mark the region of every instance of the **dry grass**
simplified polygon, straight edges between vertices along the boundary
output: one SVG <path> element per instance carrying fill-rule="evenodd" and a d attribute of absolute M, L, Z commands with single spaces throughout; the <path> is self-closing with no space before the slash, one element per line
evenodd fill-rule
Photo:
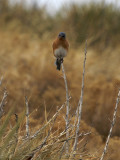
<path fill-rule="evenodd" d="M 9 93 L 8 96 L 8 102 L 6 106 L 5 105 L 6 114 L 11 107 L 11 106 L 15 107 L 15 114 L 21 112 L 25 107 L 24 97 L 26 94 L 29 98 L 30 114 L 30 127 L 31 132 L 35 132 L 40 126 L 42 121 L 43 124 L 45 118 L 44 113 L 45 104 L 46 102 L 47 115 L 47 119 L 51 118 L 57 109 L 56 106 L 61 105 L 61 102 L 65 101 L 65 96 L 64 83 L 61 72 L 56 71 L 54 64 L 54 60 L 51 49 L 51 45 L 50 41 L 46 42 L 37 39 L 30 40 L 29 35 L 13 34 L 5 32 L 1 32 L 0 44 L 1 52 L 1 56 L 0 60 L 1 66 L 1 73 L 4 77 L 3 82 L 1 88 L 1 98 L 3 94 L 4 87 L 6 87 Z M 97 129 L 102 136 L 101 136 L 93 129 L 92 135 L 87 139 L 80 143 L 80 146 L 84 146 L 87 141 L 87 148 L 85 154 L 95 157 L 99 156 L 103 148 L 102 141 L 107 135 L 109 128 L 110 124 L 110 120 L 112 115 L 114 103 L 115 103 L 116 91 L 120 83 L 119 74 L 120 69 L 116 70 L 119 66 L 118 55 L 119 48 L 113 53 L 117 55 L 110 55 L 110 51 L 106 49 L 106 58 L 95 54 L 93 50 L 89 50 L 87 66 L 86 67 L 86 71 L 85 88 L 84 103 L 82 119 L 86 121 L 90 125 Z M 67 76 L 68 80 L 68 84 L 72 98 L 70 101 L 71 105 L 71 109 L 70 113 L 73 114 L 76 105 L 79 98 L 80 91 L 81 85 L 81 79 L 83 55 L 83 47 L 81 46 L 77 51 L 71 49 L 69 54 L 64 63 L 66 68 Z M 64 120 L 62 117 L 66 110 L 62 110 L 54 126 L 53 131 L 56 131 L 58 135 L 63 131 L 65 124 Z M 87 132 L 91 131 L 91 127 L 89 127 L 85 122 L 81 126 L 80 131 Z M 119 136 L 119 118 L 118 116 L 116 125 L 114 129 L 113 134 Z M 114 143 L 110 142 L 110 149 L 115 148 Z M 30 151 L 34 149 L 38 144 L 35 140 L 35 146 L 33 145 Z M 110 64 L 113 59 L 112 66 L 105 68 L 104 65 L 106 66 Z M 39 143 L 40 145 L 44 137 L 44 135 Z M 45 47 L 46 43 L 49 49 Z M 23 130 L 26 128 L 23 124 Z M 115 154 L 119 154 L 116 150 Z M 110 57 L 107 60 L 107 55 Z M 74 57 L 71 56 L 75 53 Z M 42 134 L 45 135 L 46 131 Z M 72 63 L 70 62 L 72 57 Z M 62 148 L 63 141 L 61 145 Z M 96 145 L 98 146 L 96 150 Z M 28 151 L 27 149 L 25 155 Z M 22 143 L 20 140 L 20 144 Z M 120 145 L 119 143 L 116 145 Z M 54 148 L 51 152 L 53 152 Z M 108 153 L 108 157 L 110 156 Z M 119 117 L 119 111 L 118 114 Z"/>
<path fill-rule="evenodd" d="M 41 126 L 36 126 L 39 128 L 31 127 L 30 130 L 30 134 L 27 138 L 26 133 L 23 127 L 25 124 L 25 116 L 24 111 L 20 116 L 20 113 L 17 123 L 15 120 L 11 119 L 13 117 L 11 117 L 14 112 L 15 111 L 10 111 L 7 116 L 2 118 L 1 120 L 0 137 L 1 140 L 0 145 L 0 158 L 2 159 L 21 160 L 21 159 L 26 160 L 31 159 L 31 158 L 35 160 L 40 159 L 48 159 L 52 160 L 59 159 L 61 154 L 61 150 L 63 145 L 66 140 L 65 122 L 63 119 L 63 114 L 61 117 L 60 113 L 64 106 L 63 104 L 58 110 L 51 119 L 50 119 Z M 87 160 L 87 158 L 98 159 L 99 153 L 97 150 L 102 143 L 102 139 L 101 138 L 98 134 L 95 129 L 90 127 L 82 121 L 81 124 L 81 128 L 82 128 L 81 132 L 79 136 L 78 146 L 79 150 L 77 148 L 75 159 L 83 158 Z M 71 121 L 71 125 L 69 129 L 69 139 L 68 139 L 70 147 L 69 149 L 72 150 L 72 146 L 74 141 L 75 135 L 74 137 L 75 128 L 72 126 L 74 122 L 74 116 Z M 65 151 L 63 149 L 62 158 L 63 159 L 67 159 L 65 155 Z M 97 148 L 91 147 L 94 146 L 94 140 L 95 140 L 99 143 L 95 143 Z M 29 117 L 31 122 L 31 120 L 32 116 L 30 115 Z M 12 125 L 10 124 L 13 123 Z"/>
<path fill-rule="evenodd" d="M 64 64 L 67 76 L 69 92 L 72 97 L 70 101 L 70 115 L 73 115 L 78 102 L 81 88 L 82 76 L 82 67 L 84 55 L 84 47 L 82 43 L 88 37 L 88 51 L 89 51 L 87 59 L 85 83 L 85 90 L 82 117 L 82 123 L 80 127 L 80 131 L 87 132 L 92 131 L 92 134 L 83 140 L 81 138 L 79 147 L 84 146 L 88 142 L 86 148 L 80 150 L 81 155 L 83 153 L 93 155 L 91 158 L 99 156 L 103 148 L 103 144 L 108 134 L 118 89 L 120 85 L 120 65 L 119 58 L 120 48 L 118 44 L 119 35 L 119 11 L 112 6 L 105 6 L 103 12 L 103 7 L 101 4 L 96 10 L 94 5 L 89 7 L 84 8 L 73 6 L 69 9 L 65 15 L 61 15 L 59 13 L 53 17 L 47 16 L 45 10 L 37 10 L 34 8 L 28 12 L 21 6 L 15 6 L 15 8 L 6 12 L 4 7 L 0 20 L 0 75 L 4 77 L 3 80 L 2 86 L 0 86 L 0 96 L 2 100 L 4 88 L 7 88 L 8 93 L 7 104 L 5 108 L 6 115 L 13 106 L 15 109 L 14 113 L 18 114 L 25 109 L 25 104 L 24 97 L 27 96 L 29 100 L 30 118 L 30 132 L 33 133 L 43 125 L 46 123 L 45 119 L 48 121 L 57 110 L 57 106 L 61 106 L 65 99 L 65 95 L 64 82 L 62 76 L 62 72 L 58 72 L 55 68 L 51 45 L 53 40 L 61 29 L 66 32 L 71 45 L 69 55 L 64 59 Z M 108 155 L 112 160 L 119 156 L 119 152 L 118 149 L 120 145 L 119 139 L 120 135 L 119 119 L 120 111 L 118 109 L 118 115 L 109 148 Z M 63 109 L 58 116 L 50 136 L 51 138 L 54 131 L 57 137 L 65 128 L 65 123 L 63 117 L 65 114 L 65 109 Z M 38 145 L 42 143 L 49 130 L 49 125 L 48 128 L 43 132 L 41 137 L 32 142 L 30 153 Z M 22 128 L 19 132 L 18 139 L 20 138 L 18 145 L 22 144 L 21 136 L 24 136 L 25 123 L 23 122 Z M 57 154 L 58 148 L 52 148 L 51 152 L 43 155 L 44 156 L 52 156 L 54 150 Z M 13 114 L 11 123 L 14 127 L 15 119 Z M 44 114 L 45 110 L 45 104 L 46 106 L 47 120 Z M 27 153 L 27 147 L 31 144 L 27 142 L 25 152 Z M 112 149 L 114 150 L 113 154 L 109 154 Z M 46 148 L 44 148 L 42 153 L 46 152 Z M 94 21 L 96 21 L 96 25 L 92 25 Z M 4 141 L 0 142 L 2 146 Z M 52 143 L 50 138 L 49 144 Z M 15 129 L 13 134 L 16 134 Z M 38 139 L 40 139 L 39 144 L 38 143 Z M 62 141 L 60 148 L 63 144 L 63 143 Z M 69 31 L 68 28 L 68 23 L 69 25 Z M 87 29 L 85 26 L 86 23 Z"/>
<path fill-rule="evenodd" d="M 64 82 L 62 78 L 62 73 L 56 71 L 54 63 L 54 58 L 52 54 L 51 46 L 52 40 L 47 42 L 42 41 L 42 42 L 38 39 L 32 39 L 27 35 L 12 34 L 8 32 L 1 32 L 0 45 L 0 61 L 1 65 L 0 72 L 4 77 L 4 86 L 6 86 L 9 92 L 8 96 L 10 100 L 6 109 L 10 108 L 12 104 L 12 106 L 16 106 L 16 111 L 21 111 L 24 107 L 24 96 L 27 95 L 30 100 L 30 111 L 32 111 L 35 107 L 37 110 L 36 118 L 41 117 L 44 106 L 44 101 L 46 102 L 47 112 L 56 110 L 55 106 L 60 105 L 65 99 Z M 93 50 L 89 49 L 88 60 L 86 68 L 86 73 L 85 86 L 86 84 L 84 99 L 83 118 L 87 123 L 94 125 L 101 134 L 106 135 L 108 131 L 109 125 L 109 119 L 112 114 L 115 101 L 116 93 L 117 89 L 120 84 L 120 79 L 119 58 L 119 48 L 114 51 L 114 55 L 112 54 L 112 50 L 108 49 L 105 51 L 107 55 L 97 55 Z M 70 89 L 70 93 L 73 98 L 71 101 L 72 105 L 71 112 L 74 110 L 74 106 L 76 106 L 79 98 L 81 85 L 81 79 L 83 56 L 83 48 L 82 46 L 77 50 L 71 50 L 68 56 L 65 60 L 65 66 L 67 74 L 68 81 L 68 85 Z M 102 128 L 102 127 L 103 120 L 106 124 L 106 128 Z M 119 135 L 119 131 L 116 126 L 116 132 L 113 133 Z M 48 49 L 44 46 L 48 45 Z M 101 115 L 103 119 L 101 122 Z"/>

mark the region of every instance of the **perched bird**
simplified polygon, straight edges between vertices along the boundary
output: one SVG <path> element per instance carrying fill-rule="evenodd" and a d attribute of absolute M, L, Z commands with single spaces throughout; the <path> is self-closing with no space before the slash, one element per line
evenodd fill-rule
<path fill-rule="evenodd" d="M 66 34 L 64 32 L 60 32 L 58 36 L 54 42 L 53 43 L 53 53 L 56 58 L 56 65 L 58 70 L 62 69 L 61 68 L 61 63 L 63 63 L 63 59 L 67 54 L 69 48 L 69 44 L 67 40 L 66 39 Z"/>

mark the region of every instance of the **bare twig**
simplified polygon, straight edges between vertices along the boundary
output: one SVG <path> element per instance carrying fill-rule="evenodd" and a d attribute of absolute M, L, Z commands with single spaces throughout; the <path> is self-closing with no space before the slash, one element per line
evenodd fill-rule
<path fill-rule="evenodd" d="M 70 141 L 71 139 L 75 139 L 74 135 L 70 136 L 68 139 L 64 139 L 60 141 L 59 142 L 59 143 L 64 142 L 64 143 L 61 149 L 60 154 L 59 160 L 63 159 L 62 158 L 63 153 L 66 142 L 66 141 Z M 91 134 L 91 132 L 86 132 L 88 133 L 82 133 L 77 136 L 80 137 L 86 136 Z"/>
<path fill-rule="evenodd" d="M 77 122 L 78 118 L 78 106 L 75 113 L 75 116 L 74 123 L 73 127 L 76 127 Z"/>
<path fill-rule="evenodd" d="M 2 85 L 3 77 L 3 75 L 0 80 L 0 87 Z"/>
<path fill-rule="evenodd" d="M 25 100 L 26 108 L 26 136 L 29 137 L 29 108 L 27 96 L 25 96 Z"/>
<path fill-rule="evenodd" d="M 67 139 L 63 139 L 60 141 L 59 142 L 59 143 L 62 142 L 70 141 L 71 139 L 75 139 L 74 135 L 71 136 Z M 91 132 L 87 132 L 89 133 L 82 133 L 77 136 L 80 137 L 86 136 L 91 134 Z"/>
<path fill-rule="evenodd" d="M 6 88 L 4 91 L 3 97 L 0 104 L 0 118 L 2 117 L 4 110 L 3 112 L 3 107 L 4 107 L 6 103 L 6 99 L 8 94 Z"/>
<path fill-rule="evenodd" d="M 84 51 L 85 55 L 83 66 L 83 72 L 82 83 L 81 94 L 80 99 L 78 105 L 78 120 L 76 129 L 76 133 L 74 134 L 76 134 L 74 143 L 73 148 L 73 152 L 77 151 L 76 150 L 77 145 L 78 141 L 79 129 L 81 118 L 82 108 L 83 100 L 84 88 L 84 84 L 85 70 L 86 59 L 87 51 L 87 41 L 86 39 L 85 48 L 85 53 Z"/>
<path fill-rule="evenodd" d="M 107 150 L 109 142 L 112 132 L 113 128 L 115 124 L 116 117 L 118 105 L 120 100 L 120 91 L 119 89 L 118 96 L 116 102 L 115 109 L 114 110 L 113 119 L 111 123 L 111 127 L 108 135 L 104 149 L 100 159 L 101 160 L 105 159 L 104 158 L 104 156 Z"/>
<path fill-rule="evenodd" d="M 66 137 L 68 140 L 69 134 L 68 128 L 69 126 L 69 98 L 68 89 L 67 80 L 65 72 L 63 62 L 62 65 L 62 71 L 65 85 L 66 93 L 66 119 L 65 117 L 66 125 Z M 67 140 L 66 142 L 66 155 L 70 154 L 69 153 L 69 144 Z"/>

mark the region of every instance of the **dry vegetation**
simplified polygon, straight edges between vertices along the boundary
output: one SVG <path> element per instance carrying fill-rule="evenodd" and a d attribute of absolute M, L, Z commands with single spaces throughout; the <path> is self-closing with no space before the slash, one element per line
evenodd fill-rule
<path fill-rule="evenodd" d="M 69 40 L 71 45 L 69 55 L 65 59 L 64 64 L 67 76 L 69 93 L 72 98 L 70 100 L 70 115 L 74 117 L 70 120 L 73 125 L 75 111 L 80 95 L 84 55 L 84 44 L 87 37 L 88 41 L 88 51 L 86 69 L 82 120 L 80 127 L 81 134 L 91 132 L 90 135 L 80 137 L 80 144 L 78 145 L 79 153 L 78 157 L 76 159 L 83 155 L 83 160 L 91 159 L 95 160 L 99 158 L 103 150 L 105 140 L 108 134 L 114 109 L 116 97 L 120 86 L 120 49 L 119 45 L 120 33 L 120 12 L 116 7 L 111 5 L 107 6 L 103 4 L 96 5 L 92 4 L 88 6 L 79 6 L 73 5 L 64 12 L 59 12 L 53 16 L 47 15 L 45 8 L 41 9 L 37 8 L 35 4 L 31 9 L 27 10 L 21 5 L 9 6 L 7 0 L 0 0 L 0 76 L 4 76 L 2 84 L 0 87 L 0 95 L 2 100 L 4 88 L 8 90 L 7 103 L 4 108 L 7 119 L 4 115 L 1 120 L 0 139 L 0 152 L 3 156 L 2 159 L 7 159 L 10 155 L 12 160 L 26 159 L 26 155 L 29 157 L 37 147 L 43 143 L 44 139 L 48 134 L 52 124 L 48 124 L 40 134 L 35 139 L 25 140 L 26 144 L 20 148 L 25 138 L 25 121 L 23 117 L 20 113 L 25 109 L 25 101 L 24 97 L 27 96 L 29 101 L 30 117 L 29 116 L 30 126 L 30 134 L 33 135 L 38 129 L 47 124 L 48 120 L 54 115 L 57 110 L 57 106 L 61 106 L 65 101 L 66 94 L 65 91 L 64 81 L 62 77 L 62 72 L 58 72 L 54 64 L 54 58 L 52 54 L 51 44 L 59 31 L 65 31 Z M 59 159 L 60 154 L 60 149 L 64 142 L 65 137 L 64 135 L 60 137 L 60 143 L 57 138 L 65 128 L 65 124 L 63 114 L 65 117 L 65 107 L 60 112 L 54 124 L 54 126 L 45 146 L 35 155 L 37 157 L 39 152 L 41 156 L 33 159 Z M 120 110 L 118 107 L 118 111 L 115 125 L 107 154 L 106 159 L 113 160 L 120 158 L 119 148 L 120 146 Z M 19 116 L 17 124 L 15 125 L 15 120 L 14 113 L 15 113 Z M 6 114 L 14 107 L 14 111 L 8 115 Z M 70 136 L 73 136 L 74 129 L 70 131 Z M 70 140 L 70 148 L 72 145 L 74 140 Z M 12 131 L 10 126 L 15 126 L 14 127 Z M 8 122 L 9 117 L 11 117 L 9 123 Z M 9 147 L 9 151 L 6 155 L 6 153 Z M 21 154 L 24 150 L 25 154 Z"/>

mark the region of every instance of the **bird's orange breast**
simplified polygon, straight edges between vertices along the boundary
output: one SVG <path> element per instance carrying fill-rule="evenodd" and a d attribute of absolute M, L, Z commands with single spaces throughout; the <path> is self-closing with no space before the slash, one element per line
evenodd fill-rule
<path fill-rule="evenodd" d="M 67 52 L 68 52 L 69 46 L 69 44 L 67 40 L 66 39 L 62 39 L 58 38 L 53 42 L 53 53 L 56 57 L 55 52 L 55 50 L 61 48 L 65 49 L 66 51 Z"/>

